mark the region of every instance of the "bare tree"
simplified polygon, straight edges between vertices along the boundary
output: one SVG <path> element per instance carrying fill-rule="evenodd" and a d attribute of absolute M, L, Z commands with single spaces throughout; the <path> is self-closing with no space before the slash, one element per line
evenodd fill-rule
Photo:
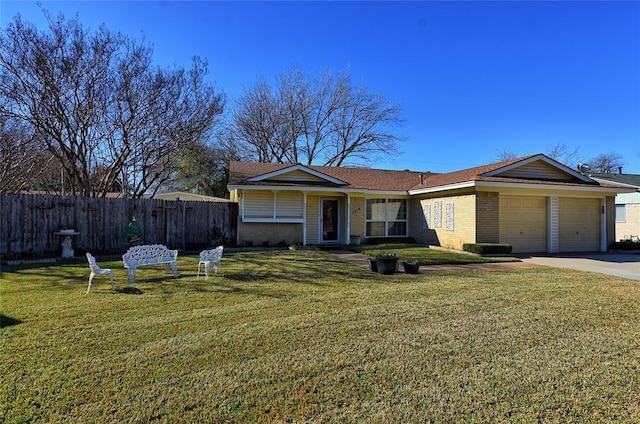
<path fill-rule="evenodd" d="M 239 100 L 231 120 L 227 137 L 241 144 L 244 156 L 262 162 L 317 164 L 335 166 L 375 161 L 379 156 L 393 156 L 397 151 L 397 144 L 404 139 L 396 133 L 398 128 L 403 122 L 400 107 L 390 102 L 382 95 L 369 92 L 364 86 L 352 86 L 348 72 L 344 72 L 334 75 L 328 72 L 318 75 L 306 73 L 298 68 L 279 76 L 273 88 L 265 78 L 260 78 L 256 84 L 247 90 Z"/>
<path fill-rule="evenodd" d="M 504 161 L 511 160 L 516 158 L 519 157 L 518 153 L 507 148 L 504 148 L 504 149 L 497 151 L 497 160 L 501 162 Z"/>
<path fill-rule="evenodd" d="M 185 144 L 204 140 L 222 111 L 223 99 L 204 78 L 207 73 L 207 63 L 196 58 L 190 72 L 180 68 L 167 69 L 153 68 L 151 60 L 152 49 L 142 42 L 136 42 L 102 27 L 93 33 L 86 29 L 75 19 L 67 20 L 61 15 L 54 19 L 45 11 L 49 23 L 48 32 L 41 32 L 17 16 L 0 36 L 0 114 L 31 128 L 35 139 L 40 140 L 68 178 L 74 194 L 101 196 L 114 187 L 121 187 L 126 195 L 137 197 L 154 190 L 171 175 L 175 155 Z"/>
<path fill-rule="evenodd" d="M 559 162 L 572 168 L 575 168 L 581 160 L 579 154 L 579 148 L 572 148 L 568 147 L 565 143 L 556 142 L 554 145 L 548 146 L 546 153 L 549 157 Z"/>
<path fill-rule="evenodd" d="M 623 157 L 619 154 L 614 152 L 610 152 L 601 154 L 589 160 L 587 163 L 589 167 L 589 171 L 595 173 L 617 173 L 624 164 Z"/>

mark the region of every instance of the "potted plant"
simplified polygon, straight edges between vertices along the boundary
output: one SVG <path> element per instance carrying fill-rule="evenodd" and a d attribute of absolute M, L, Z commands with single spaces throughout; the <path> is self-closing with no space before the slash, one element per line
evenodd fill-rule
<path fill-rule="evenodd" d="M 377 263 L 377 259 L 373 257 L 371 257 L 369 258 L 370 264 L 370 270 L 373 272 L 378 272 Z"/>
<path fill-rule="evenodd" d="M 402 263 L 404 270 L 406 274 L 418 274 L 419 270 L 419 265 L 416 261 L 406 260 L 407 261 L 402 261 Z"/>
<path fill-rule="evenodd" d="M 382 274 L 389 275 L 394 274 L 396 271 L 398 263 L 398 258 L 395 254 L 389 253 L 381 253 L 376 256 L 376 264 L 378 272 Z"/>

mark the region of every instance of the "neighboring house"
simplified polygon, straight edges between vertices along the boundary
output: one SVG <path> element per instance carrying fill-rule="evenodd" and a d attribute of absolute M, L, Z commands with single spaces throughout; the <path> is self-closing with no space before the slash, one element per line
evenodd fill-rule
<path fill-rule="evenodd" d="M 229 202 L 229 199 L 222 198 L 203 195 L 195 194 L 187 192 L 170 192 L 166 193 L 158 193 L 151 197 L 154 199 L 168 200 L 189 201 L 196 201 L 219 202 Z"/>
<path fill-rule="evenodd" d="M 617 240 L 631 239 L 636 240 L 640 235 L 640 175 L 634 174 L 624 174 L 620 173 L 616 174 L 611 173 L 609 174 L 596 173 L 588 175 L 594 180 L 605 183 L 613 183 L 631 188 L 634 192 L 618 194 L 615 198 L 616 217 L 615 220 L 615 236 Z"/>
<path fill-rule="evenodd" d="M 606 251 L 609 243 L 614 241 L 614 198 L 616 194 L 632 190 L 610 183 L 600 183 L 542 154 L 538 154 L 450 173 L 436 174 L 425 172 L 378 170 L 363 168 L 333 167 L 259 163 L 231 162 L 228 188 L 231 193 L 231 200 L 239 202 L 238 243 L 254 242 L 317 244 L 349 243 L 351 234 L 366 238 L 409 236 L 421 243 L 461 249 L 464 243 L 509 243 L 515 252 L 543 252 Z"/>

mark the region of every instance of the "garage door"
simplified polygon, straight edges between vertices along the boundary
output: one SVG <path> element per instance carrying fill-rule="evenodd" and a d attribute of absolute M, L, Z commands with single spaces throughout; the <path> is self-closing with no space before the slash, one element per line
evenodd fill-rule
<path fill-rule="evenodd" d="M 559 252 L 575 252 L 600 251 L 601 213 L 601 199 L 559 198 L 558 207 L 559 229 Z"/>
<path fill-rule="evenodd" d="M 532 252 L 547 252 L 547 201 L 546 197 L 513 196 L 500 196 L 499 201 L 499 237 L 501 243 L 507 243 L 513 245 L 513 253 Z"/>

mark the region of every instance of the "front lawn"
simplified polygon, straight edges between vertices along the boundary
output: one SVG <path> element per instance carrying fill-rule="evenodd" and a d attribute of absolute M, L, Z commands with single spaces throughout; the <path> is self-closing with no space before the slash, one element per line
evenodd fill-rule
<path fill-rule="evenodd" d="M 0 421 L 10 423 L 45 422 L 481 422 L 640 422 L 640 287 L 637 282 L 604 275 L 552 268 L 385 276 L 339 261 L 328 253 L 316 251 L 271 251 L 224 254 L 224 276 L 196 279 L 197 257 L 179 258 L 180 279 L 175 280 L 161 267 L 140 269 L 134 288 L 129 287 L 120 261 L 99 264 L 114 269 L 118 293 L 111 293 L 108 278 L 96 276 L 91 293 L 85 296 L 88 268 L 84 263 L 60 265 L 4 268 L 0 285 Z"/>
<path fill-rule="evenodd" d="M 482 256 L 464 252 L 424 247 L 403 247 L 399 248 L 390 247 L 385 248 L 362 250 L 363 254 L 374 257 L 379 254 L 384 253 L 389 253 L 394 254 L 402 261 L 416 262 L 421 265 L 461 264 L 481 263 L 510 262 L 521 261 L 518 258 L 506 256 Z"/>

